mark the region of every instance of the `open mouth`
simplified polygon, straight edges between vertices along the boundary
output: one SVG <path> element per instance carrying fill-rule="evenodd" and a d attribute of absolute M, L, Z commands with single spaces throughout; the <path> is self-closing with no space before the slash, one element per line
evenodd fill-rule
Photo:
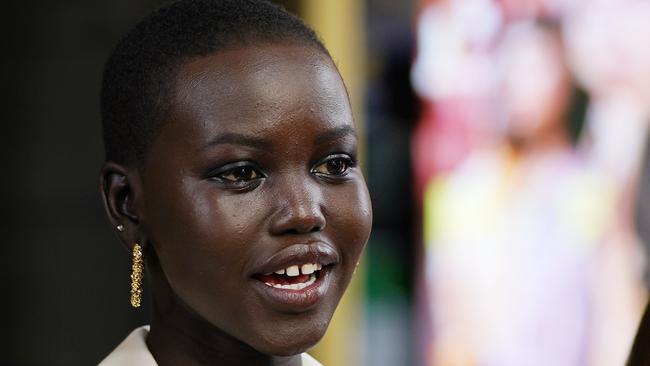
<path fill-rule="evenodd" d="M 252 287 L 256 292 L 271 308 L 283 312 L 301 312 L 306 311 L 317 305 L 330 294 L 334 282 L 336 267 L 341 261 L 339 253 L 332 245 L 322 242 L 314 242 L 305 244 L 293 244 L 269 255 L 262 254 L 257 257 L 258 261 L 251 265 L 251 272 Z"/>
<path fill-rule="evenodd" d="M 293 265 L 269 273 L 253 276 L 258 280 L 262 282 L 267 286 L 279 289 L 298 291 L 302 290 L 314 284 L 321 276 L 324 271 L 323 268 L 328 268 L 318 263 L 308 263 L 300 265 Z"/>

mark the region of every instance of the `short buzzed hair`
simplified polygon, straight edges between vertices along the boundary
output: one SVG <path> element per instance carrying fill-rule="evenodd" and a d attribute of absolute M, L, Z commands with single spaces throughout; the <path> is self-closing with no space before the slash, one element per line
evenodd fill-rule
<path fill-rule="evenodd" d="M 101 112 L 106 160 L 124 164 L 140 164 L 144 161 L 148 147 L 159 129 L 163 118 L 169 110 L 171 89 L 174 77 L 183 63 L 194 57 L 206 56 L 226 49 L 257 44 L 281 42 L 285 41 L 298 42 L 313 47 L 330 57 L 328 52 L 313 30 L 302 21 L 282 8 L 265 0 L 180 0 L 162 7 L 142 20 L 122 38 L 109 57 L 104 69 L 101 93 Z"/>

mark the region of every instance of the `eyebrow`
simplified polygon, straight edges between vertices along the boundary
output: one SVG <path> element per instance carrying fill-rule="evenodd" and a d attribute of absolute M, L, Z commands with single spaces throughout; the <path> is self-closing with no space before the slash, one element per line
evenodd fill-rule
<path fill-rule="evenodd" d="M 206 150 L 215 146 L 223 144 L 237 144 L 252 147 L 260 150 L 273 151 L 273 146 L 269 141 L 262 139 L 252 137 L 237 133 L 226 133 L 217 136 L 209 140 L 201 149 Z M 344 126 L 332 129 L 331 129 L 320 134 L 314 140 L 315 145 L 321 145 L 340 138 L 350 136 L 356 137 L 356 130 L 351 126 Z"/>
<path fill-rule="evenodd" d="M 211 139 L 205 144 L 202 146 L 202 150 L 205 150 L 221 144 L 234 144 L 247 146 L 262 150 L 272 151 L 272 143 L 263 139 L 256 138 L 247 136 L 242 134 L 234 133 L 226 133 L 217 136 Z"/>
<path fill-rule="evenodd" d="M 348 125 L 328 130 L 324 132 L 319 135 L 313 140 L 316 145 L 321 145 L 334 140 L 345 137 L 350 136 L 350 135 L 356 138 L 356 131 L 352 126 Z"/>

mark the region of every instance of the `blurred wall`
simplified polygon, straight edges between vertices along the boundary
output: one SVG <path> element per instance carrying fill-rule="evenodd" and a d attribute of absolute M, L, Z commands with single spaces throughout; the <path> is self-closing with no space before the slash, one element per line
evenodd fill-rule
<path fill-rule="evenodd" d="M 69 365 L 96 364 L 134 326 L 143 322 L 148 308 L 135 312 L 128 307 L 129 255 L 120 245 L 104 217 L 97 191 L 97 176 L 103 157 L 101 142 L 98 99 L 102 67 L 110 48 L 128 27 L 155 5 L 156 1 L 36 1 L 3 3 L 3 72 L 4 88 L 2 130 L 6 174 L 3 180 L 2 200 L 6 213 L 3 220 L 3 298 L 4 322 L 0 350 L 0 363 L 10 365 Z"/>

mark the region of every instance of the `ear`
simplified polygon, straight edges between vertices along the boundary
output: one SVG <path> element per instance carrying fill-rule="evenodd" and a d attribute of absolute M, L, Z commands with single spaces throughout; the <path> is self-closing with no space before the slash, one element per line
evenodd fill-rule
<path fill-rule="evenodd" d="M 129 168 L 114 162 L 106 162 L 101 169 L 99 179 L 99 186 L 105 210 L 108 218 L 126 248 L 131 251 L 135 243 L 140 243 L 143 247 L 145 242 L 144 234 L 141 227 L 141 213 L 142 191 L 140 175 L 137 169 L 133 168 Z"/>

